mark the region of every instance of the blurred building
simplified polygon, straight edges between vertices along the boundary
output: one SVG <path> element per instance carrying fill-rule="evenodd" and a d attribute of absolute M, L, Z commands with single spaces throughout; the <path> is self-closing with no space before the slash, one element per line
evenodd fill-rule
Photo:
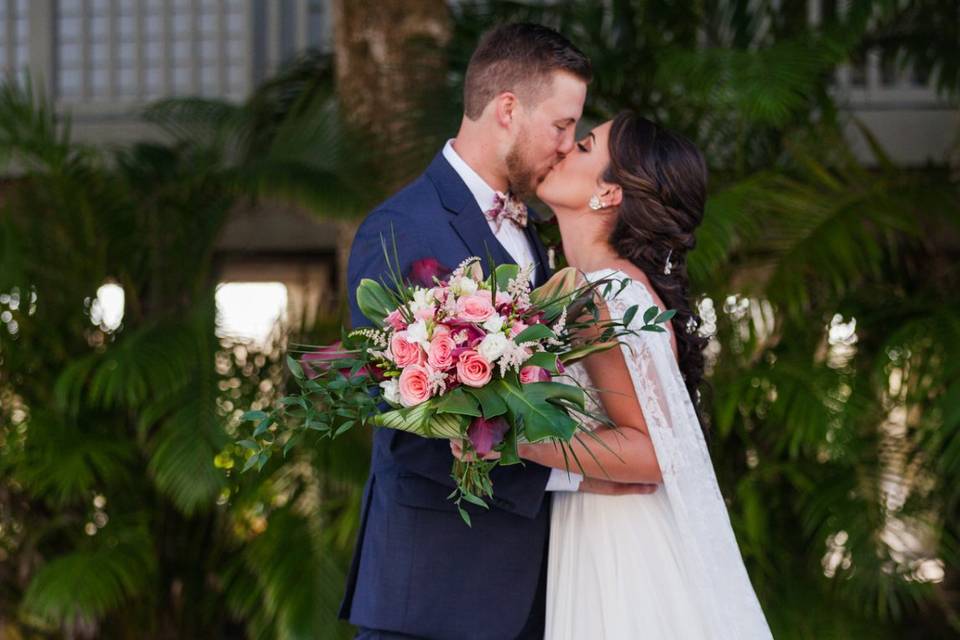
<path fill-rule="evenodd" d="M 61 112 L 71 114 L 74 140 L 104 144 L 120 144 L 158 137 L 158 130 L 140 120 L 139 113 L 148 102 L 170 96 L 199 96 L 241 100 L 291 56 L 309 48 L 328 50 L 331 46 L 330 6 L 327 0 L 0 0 L 0 68 L 7 77 L 22 78 L 28 73 Z M 303 210 L 269 205 L 236 209 L 217 246 L 218 281 L 232 286 L 232 294 L 217 296 L 229 331 L 259 335 L 279 313 L 291 320 L 312 321 L 317 309 L 330 309 L 335 287 L 335 228 Z M 252 296 L 236 295 L 237 283 L 258 283 L 248 288 Z"/>
<path fill-rule="evenodd" d="M 17 78 L 28 72 L 62 112 L 71 112 L 76 140 L 103 143 L 121 143 L 150 138 L 158 133 L 139 120 L 138 112 L 146 103 L 162 97 L 194 95 L 241 100 L 291 56 L 310 47 L 328 51 L 332 45 L 330 0 L 0 0 L 0 70 Z M 274 282 L 286 286 L 288 312 L 298 317 L 329 296 L 335 279 L 335 229 L 306 213 L 285 206 L 236 211 L 218 246 L 219 279 L 225 282 Z M 937 97 L 929 78 L 882 63 L 878 55 L 868 53 L 864 59 L 839 69 L 834 89 L 839 102 L 869 128 L 896 160 L 909 165 L 945 162 L 960 129 L 957 107 Z M 839 0 L 808 0 L 808 20 L 815 25 L 847 5 Z M 870 152 L 853 125 L 848 132 L 857 152 L 867 159 Z"/>

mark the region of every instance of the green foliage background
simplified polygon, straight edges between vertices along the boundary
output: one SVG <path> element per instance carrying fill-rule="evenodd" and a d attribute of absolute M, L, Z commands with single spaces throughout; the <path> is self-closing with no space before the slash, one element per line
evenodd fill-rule
<path fill-rule="evenodd" d="M 559 27 L 591 55 L 597 72 L 585 115 L 594 123 L 630 107 L 697 140 L 712 163 L 711 198 L 689 267 L 711 333 L 709 410 L 713 458 L 748 567 L 777 638 L 934 638 L 960 635 L 960 343 L 957 174 L 945 162 L 920 168 L 899 167 L 865 130 L 874 158 L 866 165 L 854 156 L 840 132 L 850 118 L 830 93 L 834 70 L 870 50 L 931 75 L 944 98 L 955 99 L 960 83 L 956 4 L 945 0 L 860 2 L 808 28 L 805 3 L 614 1 L 464 3 L 454 12 L 448 95 L 433 95 L 409 115 L 417 139 L 388 161 L 417 173 L 457 124 L 461 72 L 481 30 L 500 19 L 529 19 Z M 334 618 L 353 541 L 370 446 L 362 433 L 270 462 L 260 475 L 236 473 L 249 453 L 233 443 L 243 409 L 269 405 L 286 385 L 279 348 L 292 329 L 279 327 L 275 346 L 262 352 L 215 337 L 213 243 L 235 204 L 264 197 L 288 199 L 328 217 L 357 218 L 384 195 L 384 152 L 340 118 L 329 56 L 310 53 L 293 62 L 240 105 L 195 98 L 153 104 L 144 116 L 168 132 L 168 141 L 104 150 L 74 143 L 67 124 L 29 87 L 0 87 L 0 155 L 19 171 L 3 185 L 0 219 L 0 404 L 0 632 L 15 637 L 290 638 L 349 637 L 351 632 Z M 111 331 L 90 322 L 90 300 L 105 281 L 124 287 L 125 315 L 122 327 Z M 336 334 L 338 316 L 288 336 L 300 342 L 322 342 Z"/>

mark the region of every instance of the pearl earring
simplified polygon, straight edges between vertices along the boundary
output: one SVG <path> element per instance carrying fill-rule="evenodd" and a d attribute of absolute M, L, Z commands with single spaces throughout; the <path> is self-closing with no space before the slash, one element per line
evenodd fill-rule
<path fill-rule="evenodd" d="M 670 260 L 672 253 L 672 248 L 668 253 L 668 254 L 663 272 L 666 276 L 667 275 L 671 274 L 672 270 L 672 264 Z"/>
<path fill-rule="evenodd" d="M 588 205 L 591 209 L 595 211 L 601 209 L 603 205 L 600 199 L 597 195 L 593 195 L 590 199 Z"/>

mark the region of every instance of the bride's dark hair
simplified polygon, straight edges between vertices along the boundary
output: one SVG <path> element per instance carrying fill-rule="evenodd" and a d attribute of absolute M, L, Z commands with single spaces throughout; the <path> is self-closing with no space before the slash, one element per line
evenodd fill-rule
<path fill-rule="evenodd" d="M 623 112 L 613 120 L 609 138 L 610 163 L 603 176 L 603 181 L 621 186 L 623 196 L 608 240 L 615 251 L 643 271 L 667 308 L 677 310 L 672 322 L 678 348 L 679 366 L 692 399 L 699 412 L 699 390 L 704 374 L 704 348 L 709 341 L 698 333 L 700 319 L 690 304 L 686 254 L 695 247 L 694 231 L 703 219 L 706 196 L 707 170 L 704 157 L 693 143 L 684 137 L 632 112 Z M 668 258 L 671 266 L 665 274 Z M 705 422 L 701 420 L 705 433 L 707 429 Z"/>

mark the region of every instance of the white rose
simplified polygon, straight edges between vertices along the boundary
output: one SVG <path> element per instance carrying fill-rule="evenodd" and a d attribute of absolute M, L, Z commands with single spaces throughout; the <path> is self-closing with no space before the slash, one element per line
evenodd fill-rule
<path fill-rule="evenodd" d="M 501 331 L 503 327 L 503 317 L 498 314 L 492 316 L 482 324 L 483 329 L 490 333 L 496 333 Z"/>
<path fill-rule="evenodd" d="M 498 359 L 504 352 L 508 345 L 509 339 L 501 333 L 491 333 L 482 339 L 477 349 L 482 356 L 492 363 Z"/>
<path fill-rule="evenodd" d="M 413 314 L 420 310 L 432 310 L 435 305 L 435 300 L 431 291 L 427 289 L 418 288 L 414 290 L 414 297 L 413 301 L 409 303 L 408 307 Z"/>
<path fill-rule="evenodd" d="M 427 325 L 424 320 L 418 320 L 408 326 L 406 331 L 407 333 L 406 338 L 408 342 L 420 344 L 424 349 L 428 348 L 429 344 Z"/>
<path fill-rule="evenodd" d="M 387 402 L 393 404 L 400 404 L 400 398 L 398 385 L 398 381 L 395 379 L 391 379 L 380 382 L 379 385 L 383 391 L 382 395 Z"/>
<path fill-rule="evenodd" d="M 467 277 L 460 278 L 459 287 L 461 295 L 469 295 L 475 293 L 478 287 L 477 282 L 472 279 Z"/>

